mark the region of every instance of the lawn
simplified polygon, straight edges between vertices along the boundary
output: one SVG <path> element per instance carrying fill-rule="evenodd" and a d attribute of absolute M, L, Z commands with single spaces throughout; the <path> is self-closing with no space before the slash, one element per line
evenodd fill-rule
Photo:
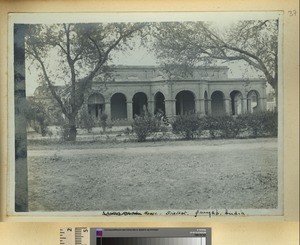
<path fill-rule="evenodd" d="M 101 144 L 96 142 L 76 144 L 71 147 L 69 144 L 29 145 L 28 155 L 29 177 L 29 211 L 84 211 L 117 210 L 200 209 L 218 208 L 247 209 L 262 209 L 277 208 L 278 202 L 278 184 L 277 139 L 273 138 L 261 138 L 259 139 L 208 140 L 184 141 L 173 141 L 134 143 L 119 143 Z"/>

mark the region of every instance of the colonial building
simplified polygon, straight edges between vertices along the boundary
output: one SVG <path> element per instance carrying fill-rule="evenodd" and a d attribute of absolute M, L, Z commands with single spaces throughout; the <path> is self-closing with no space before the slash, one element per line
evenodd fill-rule
<path fill-rule="evenodd" d="M 228 67 L 220 66 L 199 67 L 195 68 L 191 74 L 184 77 L 168 79 L 161 69 L 157 67 L 141 66 L 118 66 L 113 69 L 111 79 L 105 82 L 101 80 L 94 79 L 91 88 L 87 91 L 85 100 L 86 102 L 85 107 L 91 115 L 98 117 L 104 111 L 110 120 L 121 119 L 131 120 L 136 115 L 141 114 L 143 110 L 147 109 L 150 113 L 154 114 L 161 110 L 167 117 L 172 117 L 180 114 L 197 113 L 201 116 L 208 115 L 235 115 L 243 113 L 250 113 L 256 110 L 266 110 L 266 81 L 261 79 L 228 79 Z"/>
<path fill-rule="evenodd" d="M 135 115 L 139 115 L 146 110 L 153 114 L 159 112 L 164 114 L 169 118 L 182 114 L 196 113 L 201 116 L 208 115 L 236 115 L 244 113 L 250 113 L 260 110 L 266 110 L 266 81 L 261 79 L 228 79 L 228 67 L 222 66 L 211 66 L 194 68 L 190 74 L 179 78 L 169 78 L 159 67 L 143 66 L 117 66 L 112 69 L 110 78 L 104 80 L 100 77 L 96 77 L 85 94 L 85 102 L 82 109 L 87 110 L 89 114 L 96 118 L 100 117 L 101 113 L 106 113 L 109 120 L 126 120 L 131 121 Z M 34 97 L 48 99 L 37 88 Z M 55 103 L 52 103 L 51 110 Z"/>

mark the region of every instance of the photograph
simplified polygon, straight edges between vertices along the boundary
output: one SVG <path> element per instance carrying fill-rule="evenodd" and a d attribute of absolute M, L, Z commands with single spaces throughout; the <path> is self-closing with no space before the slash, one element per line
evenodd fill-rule
<path fill-rule="evenodd" d="M 283 215 L 282 106 L 282 17 L 280 11 L 260 12 L 119 13 L 63 14 L 22 13 L 9 15 L 10 27 L 9 51 L 11 71 L 9 97 L 10 128 L 9 137 L 13 143 L 9 152 L 9 210 L 15 215 L 26 213 L 34 214 L 69 213 L 107 215 L 233 215 L 237 216 L 258 215 Z"/>

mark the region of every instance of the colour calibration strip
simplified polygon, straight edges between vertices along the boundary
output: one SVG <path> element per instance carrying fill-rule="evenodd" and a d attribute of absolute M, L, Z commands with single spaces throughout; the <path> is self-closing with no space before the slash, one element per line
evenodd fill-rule
<path fill-rule="evenodd" d="M 190 238 L 186 238 L 188 237 L 181 238 L 178 237 L 174 238 L 97 238 L 97 245 L 206 245 L 206 238 L 204 237 L 198 238 L 200 237 Z"/>
<path fill-rule="evenodd" d="M 114 229 L 78 227 L 74 228 L 60 228 L 60 245 L 211 245 L 211 228 L 131 228 L 126 228 L 124 229 L 120 228 Z"/>

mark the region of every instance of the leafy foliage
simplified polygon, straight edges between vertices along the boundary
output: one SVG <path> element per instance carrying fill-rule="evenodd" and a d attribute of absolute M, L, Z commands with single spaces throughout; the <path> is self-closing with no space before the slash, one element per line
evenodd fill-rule
<path fill-rule="evenodd" d="M 91 132 L 92 128 L 95 127 L 96 124 L 94 118 L 85 110 L 81 110 L 79 117 L 79 127 L 82 128 L 86 129 L 89 132 Z"/>
<path fill-rule="evenodd" d="M 69 136 L 68 140 L 72 141 L 76 140 L 76 117 L 84 101 L 84 94 L 89 87 L 94 77 L 98 75 L 100 80 L 108 74 L 108 68 L 107 63 L 110 59 L 111 52 L 115 50 L 124 51 L 130 47 L 128 40 L 129 40 L 142 29 L 146 25 L 143 23 L 97 23 L 65 24 L 60 24 L 44 25 L 46 24 L 30 25 L 25 36 L 26 48 L 26 56 L 29 61 L 36 66 L 39 71 L 42 78 L 42 82 L 48 86 L 52 96 L 57 102 L 66 118 L 69 125 Z M 55 84 L 59 82 L 67 85 L 63 91 L 59 90 Z M 52 69 L 54 65 L 57 69 Z"/>
<path fill-rule="evenodd" d="M 29 123 L 33 127 L 35 131 L 41 134 L 43 135 L 41 136 L 46 136 L 47 132 L 47 126 L 49 126 L 49 116 L 45 107 L 42 103 L 36 101 L 28 98 L 25 113 L 26 118 Z"/>
<path fill-rule="evenodd" d="M 171 123 L 173 131 L 173 133 L 181 135 L 186 139 L 191 139 L 195 138 L 198 132 L 199 128 L 201 124 L 200 123 L 199 117 L 195 114 L 188 114 L 186 115 L 180 115 L 176 116 L 174 120 Z"/>
<path fill-rule="evenodd" d="M 225 138 L 235 138 L 241 136 L 242 133 L 244 133 L 246 137 L 262 137 L 269 136 L 276 137 L 278 129 L 278 121 L 277 112 L 271 111 L 264 112 L 259 112 L 247 114 L 243 114 L 236 117 L 225 116 L 219 117 L 205 117 L 200 119 L 201 123 L 202 130 L 208 130 L 212 138 L 218 137 Z"/>
<path fill-rule="evenodd" d="M 107 121 L 108 117 L 108 115 L 104 113 L 103 112 L 100 116 L 100 124 L 103 130 L 103 132 L 105 132 L 106 128 L 108 125 Z"/>
<path fill-rule="evenodd" d="M 154 132 L 158 132 L 160 130 L 161 122 L 158 118 L 151 115 L 150 113 L 146 112 L 139 116 L 138 115 L 136 116 L 135 117 L 133 121 L 132 128 L 133 132 L 135 133 L 137 137 L 139 142 L 143 142 L 147 139 L 145 138 L 149 136 Z"/>
<path fill-rule="evenodd" d="M 219 125 L 219 121 L 220 119 L 215 117 L 209 116 L 208 116 L 200 119 L 200 123 L 203 130 L 207 130 L 209 133 L 210 137 L 215 138 L 219 135 L 219 129 L 220 129 Z"/>
<path fill-rule="evenodd" d="M 209 64 L 217 60 L 222 60 L 230 62 L 239 61 L 243 61 L 258 71 L 260 71 L 274 89 L 277 90 L 278 70 L 278 19 L 271 19 L 267 20 L 262 20 L 240 21 L 234 23 L 228 28 L 221 30 L 216 27 L 211 23 L 205 22 L 169 22 L 157 24 L 153 31 L 156 40 L 153 48 L 157 56 L 169 71 L 171 73 L 179 75 L 183 72 L 190 73 L 192 67 L 200 63 Z"/>
<path fill-rule="evenodd" d="M 245 127 L 245 124 L 241 121 L 239 117 L 235 118 L 235 117 L 228 116 L 214 117 L 209 116 L 202 119 L 201 118 L 201 122 L 202 128 L 208 130 L 212 138 L 219 136 L 222 138 L 236 138 L 241 132 Z"/>
<path fill-rule="evenodd" d="M 265 112 L 260 112 L 248 114 L 243 114 L 236 117 L 226 116 L 221 116 L 217 117 L 209 116 L 199 118 L 195 115 L 191 115 L 177 116 L 172 123 L 173 133 L 178 134 L 182 136 L 186 139 L 192 139 L 196 137 L 196 136 L 200 136 L 203 131 L 208 131 L 211 138 L 218 138 L 216 137 L 225 138 L 250 137 L 269 137 L 267 136 L 275 137 L 277 136 L 278 126 L 278 119 L 277 112 L 271 111 L 267 111 Z"/>
<path fill-rule="evenodd" d="M 264 112 L 259 112 L 251 114 L 247 114 L 239 116 L 239 119 L 246 128 L 247 131 L 250 137 L 252 137 L 273 136 L 273 137 L 277 136 L 278 128 L 278 113 L 274 111 L 268 111 Z"/>

